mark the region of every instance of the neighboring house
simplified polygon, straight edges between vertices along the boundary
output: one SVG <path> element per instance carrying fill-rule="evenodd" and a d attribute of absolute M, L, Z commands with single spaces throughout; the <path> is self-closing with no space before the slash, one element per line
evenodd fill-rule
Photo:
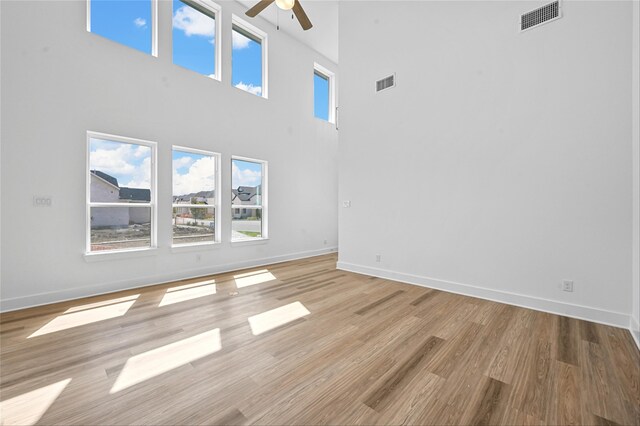
<path fill-rule="evenodd" d="M 201 192 L 182 195 L 173 197 L 173 204 L 191 204 L 215 206 L 215 191 L 199 191 Z M 191 217 L 191 211 L 189 207 L 174 207 L 174 211 L 177 216 Z M 212 207 L 206 211 L 208 215 L 213 215 L 214 211 L 214 207 Z"/>
<path fill-rule="evenodd" d="M 92 170 L 91 173 L 91 202 L 118 202 L 120 190 L 117 179 L 100 171 Z"/>
<path fill-rule="evenodd" d="M 240 186 L 236 189 L 232 189 L 232 205 L 261 205 L 261 195 L 262 197 L 261 184 L 256 187 Z M 233 219 L 247 219 L 258 218 L 258 209 L 244 208 L 233 208 Z"/>
<path fill-rule="evenodd" d="M 91 184 L 90 189 L 92 202 L 119 203 L 125 204 L 138 203 L 146 203 L 150 202 L 150 189 L 145 189 L 120 187 L 116 178 L 97 170 L 91 170 Z M 104 208 L 96 207 L 92 208 L 91 213 L 91 227 L 122 227 L 135 224 L 149 223 L 149 209 L 143 208 L 133 208 L 124 206 L 122 207 L 108 207 Z"/>

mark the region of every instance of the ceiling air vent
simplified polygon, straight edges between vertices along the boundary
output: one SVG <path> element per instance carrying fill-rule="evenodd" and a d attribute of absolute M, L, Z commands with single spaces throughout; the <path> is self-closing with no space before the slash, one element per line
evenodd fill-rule
<path fill-rule="evenodd" d="M 524 31 L 540 25 L 557 19 L 561 17 L 560 12 L 560 1 L 555 1 L 525 14 L 521 15 L 520 23 L 521 31 Z"/>
<path fill-rule="evenodd" d="M 376 81 L 376 92 L 379 92 L 390 88 L 395 87 L 395 73 L 385 78 Z"/>

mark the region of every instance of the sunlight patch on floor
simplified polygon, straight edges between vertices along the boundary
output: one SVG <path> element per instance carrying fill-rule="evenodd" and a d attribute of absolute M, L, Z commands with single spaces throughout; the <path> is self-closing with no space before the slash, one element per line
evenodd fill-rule
<path fill-rule="evenodd" d="M 203 281 L 170 288 L 169 287 L 159 305 L 160 307 L 172 304 L 190 300 L 206 296 L 215 295 L 216 293 L 216 287 L 215 280 L 211 280 Z"/>
<path fill-rule="evenodd" d="M 106 300 L 98 302 L 72 307 L 68 309 L 64 312 L 65 314 L 70 313 L 77 312 L 110 305 L 116 304 L 129 301 L 135 301 L 139 296 L 137 293 L 136 295 L 132 295 L 119 298 Z"/>
<path fill-rule="evenodd" d="M 241 288 L 259 284 L 274 280 L 277 278 L 271 273 L 265 269 L 264 270 L 254 271 L 253 272 L 236 275 L 234 277 L 237 288 Z"/>
<path fill-rule="evenodd" d="M 33 333 L 28 338 L 39 336 L 81 326 L 105 320 L 122 316 L 128 311 L 135 302 L 139 295 L 135 295 L 127 297 L 78 306 L 69 309 L 64 313 L 55 318 Z"/>
<path fill-rule="evenodd" d="M 196 360 L 219 351 L 222 347 L 220 333 L 220 328 L 211 330 L 149 351 L 134 356 L 128 359 L 110 391 L 111 394 L 115 393 L 155 377 Z"/>
<path fill-rule="evenodd" d="M 301 302 L 297 301 L 250 317 L 248 319 L 253 335 L 258 335 L 286 324 L 310 314 L 308 310 Z"/>
<path fill-rule="evenodd" d="M 42 387 L 4 401 L 0 402 L 0 425 L 33 425 L 38 422 L 70 382 L 71 378 L 46 386 Z"/>

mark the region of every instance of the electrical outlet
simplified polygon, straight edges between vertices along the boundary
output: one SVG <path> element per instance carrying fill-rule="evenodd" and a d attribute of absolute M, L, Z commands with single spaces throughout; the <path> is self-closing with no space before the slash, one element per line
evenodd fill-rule
<path fill-rule="evenodd" d="M 562 290 L 566 292 L 573 292 L 574 290 L 574 285 L 573 281 L 569 280 L 563 280 L 562 283 Z"/>
<path fill-rule="evenodd" d="M 36 207 L 51 207 L 52 203 L 52 198 L 49 196 L 34 196 L 33 199 L 33 205 Z"/>
<path fill-rule="evenodd" d="M 376 254 L 376 262 L 380 262 L 381 260 L 381 256 L 380 254 Z"/>
<path fill-rule="evenodd" d="M 350 208 L 351 206 L 351 202 L 350 200 L 346 200 L 344 201 L 343 202 L 343 208 Z"/>

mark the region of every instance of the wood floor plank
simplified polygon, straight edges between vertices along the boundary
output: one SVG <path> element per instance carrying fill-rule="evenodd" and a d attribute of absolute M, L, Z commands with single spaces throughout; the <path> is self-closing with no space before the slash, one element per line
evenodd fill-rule
<path fill-rule="evenodd" d="M 426 361 L 430 355 L 439 349 L 444 341 L 438 337 L 431 336 L 402 364 L 398 366 L 392 372 L 384 381 L 365 398 L 364 403 L 372 409 L 377 410 L 385 403 L 385 399 L 397 389 L 403 381 L 411 381 L 411 375 L 417 370 L 421 363 Z"/>
<path fill-rule="evenodd" d="M 361 308 L 354 312 L 357 315 L 364 315 L 375 309 L 397 296 L 403 293 L 403 290 L 398 290 L 380 299 Z"/>
<path fill-rule="evenodd" d="M 439 353 L 428 362 L 427 369 L 431 372 L 446 379 L 460 366 L 460 362 L 471 349 L 476 338 L 482 326 L 472 322 L 467 323 L 464 331 L 447 342 Z"/>
<path fill-rule="evenodd" d="M 566 317 L 560 317 L 558 321 L 558 342 L 557 359 L 560 361 L 574 365 L 578 365 L 579 359 L 578 353 L 579 347 L 579 335 L 577 330 L 580 325 L 577 320 Z M 588 337 L 593 338 L 590 334 Z"/>
<path fill-rule="evenodd" d="M 553 394 L 553 402 L 548 413 L 548 423 L 552 424 L 573 425 L 578 425 L 583 424 L 580 401 L 581 397 L 580 379 L 579 370 L 576 366 L 559 361 L 554 362 L 556 385 Z M 566 399 L 565 395 L 573 395 L 574 397 Z"/>
<path fill-rule="evenodd" d="M 640 425 L 640 353 L 626 330 L 338 270 L 336 253 L 39 307 L 0 315 L 0 424 L 30 423 L 87 425 L 98 424 L 275 424 L 410 424 L 431 425 L 488 424 L 505 425 L 608 424 Z M 216 291 L 187 291 L 210 279 L 215 281 Z M 249 286 L 240 286 L 238 279 L 252 274 L 261 277 Z"/>
<path fill-rule="evenodd" d="M 533 311 L 527 310 L 521 310 L 516 313 L 513 323 L 509 325 L 505 332 L 505 336 L 501 341 L 489 366 L 486 375 L 492 378 L 508 384 L 512 383 L 517 371 L 517 364 L 519 359 L 523 358 L 524 353 L 527 349 L 527 342 L 531 336 L 531 329 L 534 317 Z"/>
<path fill-rule="evenodd" d="M 476 394 L 475 401 L 471 402 L 467 411 L 469 415 L 463 419 L 463 424 L 478 425 L 492 425 L 500 423 L 506 409 L 506 396 L 508 393 L 508 385 L 492 378 L 486 378 L 486 384 Z"/>
<path fill-rule="evenodd" d="M 420 296 L 411 302 L 411 305 L 416 306 L 432 298 L 438 294 L 440 292 L 437 290 L 432 290 L 428 289 Z"/>
<path fill-rule="evenodd" d="M 626 424 L 628 419 L 633 418 L 633 414 L 627 413 L 625 405 L 621 398 L 619 391 L 618 383 L 613 379 L 606 352 L 601 345 L 584 341 L 582 344 L 582 352 L 583 362 L 588 363 L 588 368 L 581 369 L 581 385 L 584 389 L 586 393 L 586 405 L 588 413 L 622 424 Z"/>

